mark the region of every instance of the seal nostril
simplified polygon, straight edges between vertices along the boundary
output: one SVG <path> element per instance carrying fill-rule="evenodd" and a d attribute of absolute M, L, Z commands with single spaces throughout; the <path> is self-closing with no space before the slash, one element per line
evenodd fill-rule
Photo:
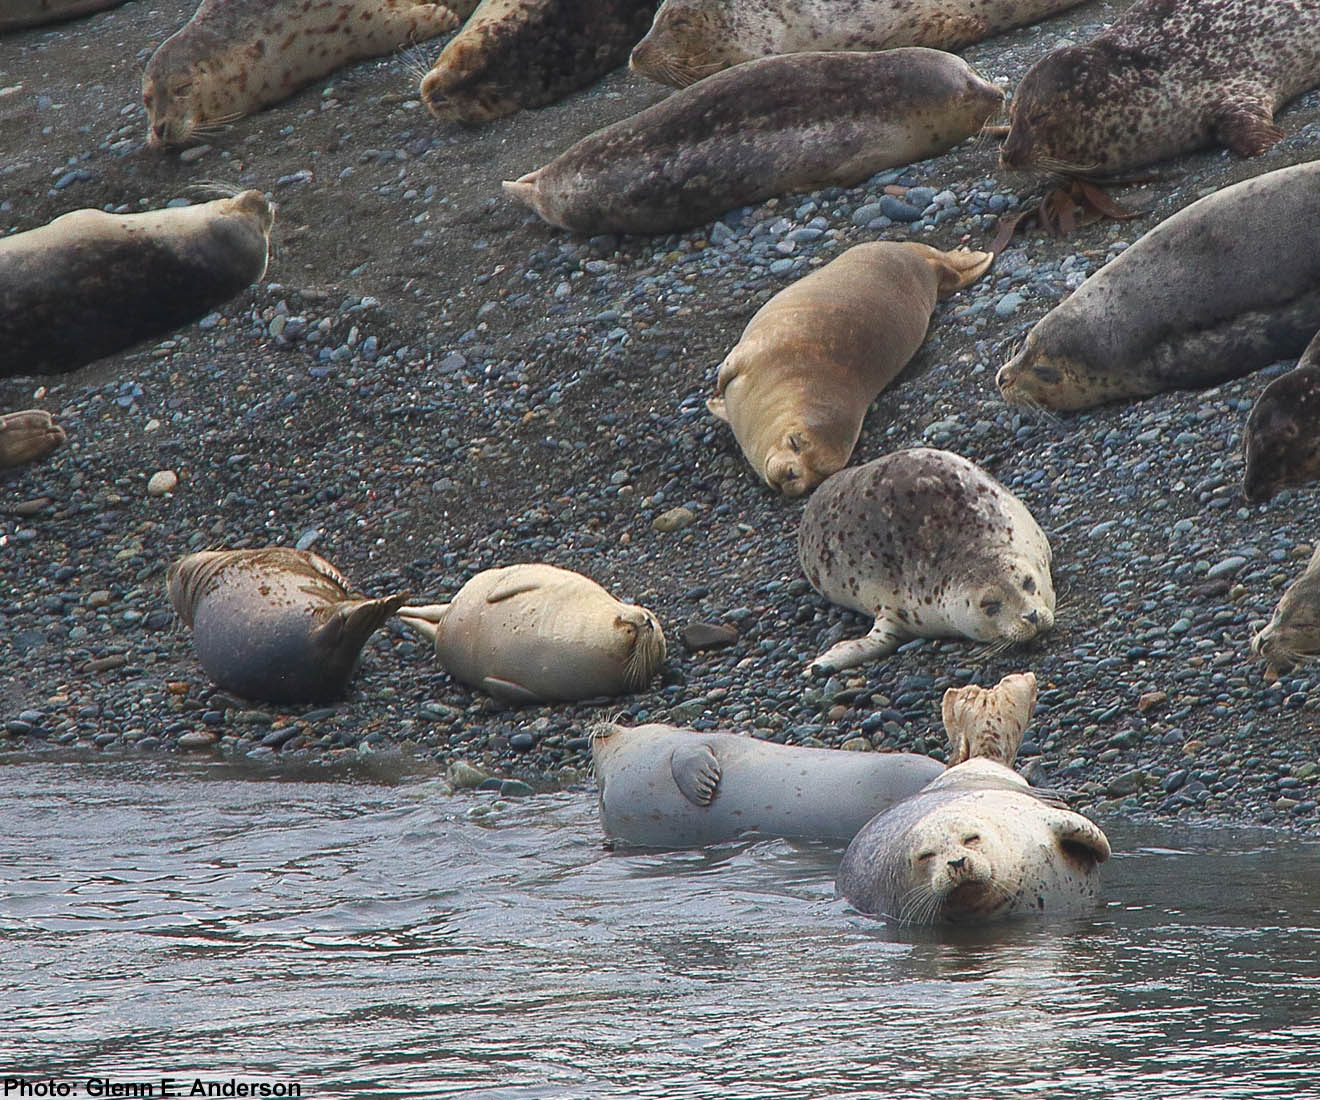
<path fill-rule="evenodd" d="M 967 857 L 964 856 L 947 861 L 948 867 L 955 870 L 961 870 L 965 865 L 967 861 Z"/>
<path fill-rule="evenodd" d="M 1026 621 L 1034 625 L 1038 624 L 1039 614 L 1037 610 L 1034 610 L 1026 615 L 1024 617 Z"/>

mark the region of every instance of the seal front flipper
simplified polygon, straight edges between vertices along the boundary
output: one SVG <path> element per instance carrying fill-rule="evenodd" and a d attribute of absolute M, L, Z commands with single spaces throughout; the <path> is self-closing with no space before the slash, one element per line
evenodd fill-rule
<path fill-rule="evenodd" d="M 525 704 L 542 703 L 544 699 L 520 684 L 493 676 L 488 676 L 481 680 L 481 688 L 500 701 L 516 704 Z"/>
<path fill-rule="evenodd" d="M 397 611 L 398 617 L 405 625 L 430 642 L 434 643 L 437 637 L 438 629 L 450 607 L 450 603 L 400 607 Z"/>
<path fill-rule="evenodd" d="M 875 624 L 869 633 L 861 638 L 849 639 L 839 642 L 813 661 L 808 667 L 806 674 L 810 675 L 819 670 L 829 672 L 864 664 L 894 652 L 907 635 L 899 629 L 899 622 L 886 610 L 882 610 L 877 616 Z"/>
<path fill-rule="evenodd" d="M 486 603 L 495 604 L 522 594 L 533 592 L 542 587 L 542 581 L 538 578 L 530 578 L 514 573 L 505 577 L 492 587 L 485 597 Z"/>
<path fill-rule="evenodd" d="M 1274 124 L 1272 111 L 1265 99 L 1237 99 L 1223 106 L 1216 114 L 1214 132 L 1221 142 L 1239 156 L 1251 157 L 1263 154 L 1284 136 L 1284 132 Z"/>
<path fill-rule="evenodd" d="M 722 770 L 718 760 L 709 745 L 703 743 L 676 748 L 671 754 L 670 761 L 671 774 L 681 793 L 694 805 L 705 807 L 710 805 L 716 795 L 722 775 Z"/>

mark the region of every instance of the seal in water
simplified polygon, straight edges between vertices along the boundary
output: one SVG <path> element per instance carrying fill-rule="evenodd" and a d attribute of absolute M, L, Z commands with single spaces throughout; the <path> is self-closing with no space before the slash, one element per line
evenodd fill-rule
<path fill-rule="evenodd" d="M 1254 636 L 1251 643 L 1251 652 L 1266 662 L 1265 680 L 1271 683 L 1304 661 L 1313 660 L 1320 652 L 1320 547 L 1318 547 L 1304 571 L 1285 591 L 1278 603 L 1268 625 Z"/>
<path fill-rule="evenodd" d="M 1241 156 L 1260 155 L 1284 135 L 1273 123 L 1274 112 L 1287 101 L 1320 83 L 1320 5 L 1310 0 L 1138 0 L 1102 34 L 1085 45 L 1062 48 L 1047 54 L 1027 72 L 1013 96 L 1009 131 L 1001 150 L 1002 165 L 1011 169 L 1085 175 L 1117 172 L 1170 157 L 1219 141 Z"/>
<path fill-rule="evenodd" d="M 274 211 L 260 192 L 249 190 L 234 197 L 186 207 L 117 216 L 93 209 L 70 212 L 42 227 L 0 239 L 0 377 L 67 372 L 149 338 L 161 336 L 199 318 L 264 276 Z"/>
<path fill-rule="evenodd" d="M 1048 541 L 1026 507 L 1005 488 L 967 459 L 943 450 L 918 448 L 896 451 L 864 465 L 837 472 L 817 489 L 805 508 L 799 532 L 799 560 L 810 585 L 832 602 L 876 617 L 868 635 L 839 642 L 815 660 L 807 671 L 845 669 L 885 656 L 911 637 L 960 637 L 1004 645 L 1026 641 L 1054 626 L 1055 595 L 1050 574 L 1051 552 Z"/>
<path fill-rule="evenodd" d="M 0 469 L 22 465 L 44 457 L 66 442 L 66 434 L 62 428 L 54 424 L 51 415 L 43 410 L 25 410 L 0 416 Z"/>
<path fill-rule="evenodd" d="M 554 103 L 623 64 L 631 48 L 645 32 L 656 9 L 656 0 L 483 0 L 459 32 L 446 46 L 420 85 L 420 97 L 434 116 L 472 123 L 490 121 L 520 110 Z"/>
<path fill-rule="evenodd" d="M 1251 178 L 1196 201 L 1155 227 L 1093 275 L 1033 327 L 1020 351 L 999 370 L 996 381 L 1007 402 L 1066 411 L 1173 390 L 1210 386 L 1299 354 L 1320 327 L 1320 162 L 1310 162 Z"/>
<path fill-rule="evenodd" d="M 632 116 L 587 136 L 548 164 L 503 187 L 552 225 L 585 233 L 663 233 L 698 225 L 730 209 L 786 192 L 855 184 L 883 169 L 936 155 L 975 133 L 1001 105 L 1002 93 L 954 55 L 916 47 L 877 53 L 805 53 L 757 60 L 720 72 Z"/>
<path fill-rule="evenodd" d="M 247 698 L 276 703 L 294 703 L 328 700 L 345 694 L 367 638 L 406 601 L 406 593 L 372 600 L 351 594 L 350 584 L 334 566 L 316 554 L 279 546 L 260 549 L 198 552 L 179 559 L 167 571 L 167 589 L 175 611 L 192 630 L 195 649 L 206 674 L 221 688 Z"/>
<path fill-rule="evenodd" d="M 383 54 L 454 29 L 475 5 L 475 0 L 460 0 L 447 6 L 428 0 L 203 0 L 190 22 L 159 46 L 147 64 L 143 80 L 143 101 L 148 113 L 150 145 L 156 148 L 183 145 L 193 138 L 288 97 L 307 84 L 350 62 Z"/>
<path fill-rule="evenodd" d="M 913 46 L 955 50 L 1000 32 L 1034 22 L 1075 5 L 1081 0 L 917 0 L 908 4 L 882 0 L 664 0 L 648 33 L 633 51 L 630 68 L 658 82 L 681 88 L 727 67 L 766 56 L 812 51 L 871 51 Z"/>
<path fill-rule="evenodd" d="M 774 296 L 751 318 L 738 343 L 719 366 L 715 396 L 706 403 L 713 415 L 729 423 L 749 463 L 767 484 L 788 496 L 801 496 L 848 463 L 870 403 L 904 368 L 923 341 L 936 301 L 976 281 L 992 265 L 992 252 L 943 252 L 920 243 L 873 242 L 856 246 Z"/>
<path fill-rule="evenodd" d="M 126 0 L 5 0 L 0 16 L 0 33 L 67 20 L 121 6 Z"/>
<path fill-rule="evenodd" d="M 657 619 L 647 609 L 618 601 L 597 583 L 579 573 L 535 562 L 487 570 L 471 578 L 448 604 L 403 607 L 400 612 L 401 621 L 434 642 L 435 656 L 451 675 L 510 704 L 577 700 L 642 691 L 659 670 L 666 657 L 666 640 Z"/>
<path fill-rule="evenodd" d="M 1320 478 L 1320 335 L 1319 331 L 1307 347 L 1295 368 L 1270 382 L 1257 399 L 1249 416 L 1244 436 L 1245 470 L 1243 484 L 1244 494 L 1249 501 L 1267 501 L 1283 488 L 1310 483 Z"/>

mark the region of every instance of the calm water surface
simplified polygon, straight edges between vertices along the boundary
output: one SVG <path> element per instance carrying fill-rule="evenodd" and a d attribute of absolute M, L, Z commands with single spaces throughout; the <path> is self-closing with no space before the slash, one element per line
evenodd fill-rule
<path fill-rule="evenodd" d="M 1266 832 L 1145 828 L 1104 821 L 1116 851 L 1105 878 L 1106 905 L 1086 920 L 968 934 L 897 931 L 854 914 L 832 894 L 839 849 L 778 841 L 731 844 L 701 853 L 612 854 L 602 850 L 591 790 L 500 803 L 488 793 L 449 796 L 431 779 L 290 781 L 214 766 L 29 762 L 0 765 L 0 1073 L 73 1081 L 84 1096 L 87 1078 L 298 1081 L 305 1096 L 788 1098 L 849 1096 L 1201 1098 L 1320 1097 L 1320 847 Z"/>

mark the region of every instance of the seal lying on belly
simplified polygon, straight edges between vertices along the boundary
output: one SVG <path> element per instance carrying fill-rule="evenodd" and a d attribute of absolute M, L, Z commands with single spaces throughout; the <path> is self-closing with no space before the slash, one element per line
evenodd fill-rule
<path fill-rule="evenodd" d="M 70 212 L 42 227 L 0 239 L 0 377 L 67 372 L 149 338 L 162 336 L 204 315 L 265 275 L 273 210 L 261 193 L 252 189 L 234 197 L 197 205 L 117 216 L 93 209 Z"/>
<path fill-rule="evenodd" d="M 587 136 L 548 164 L 503 187 L 553 225 L 584 233 L 664 233 L 697 225 L 733 208 L 791 191 L 856 184 L 883 169 L 933 156 L 974 135 L 1002 103 L 1002 92 L 953 55 L 920 47 L 877 53 L 805 53 L 757 60 L 720 72 L 632 116 Z"/>
<path fill-rule="evenodd" d="M 1309 162 L 1251 178 L 1196 201 L 1154 228 L 1092 276 L 1033 327 L 1020 351 L 999 370 L 996 380 L 1006 402 L 1068 411 L 1173 390 L 1211 386 L 1299 353 L 1320 327 L 1320 162 Z"/>
<path fill-rule="evenodd" d="M 168 595 L 176 612 L 192 630 L 195 649 L 205 672 L 218 686 L 246 698 L 276 703 L 297 703 L 334 699 L 346 693 L 362 648 L 371 634 L 406 601 L 405 593 L 373 600 L 352 595 L 346 578 L 321 556 L 289 548 L 271 547 L 260 549 L 193 553 L 171 564 L 167 574 Z"/>
<path fill-rule="evenodd" d="M 1251 652 L 1266 662 L 1265 681 L 1273 682 L 1304 661 L 1320 656 L 1320 548 L 1316 549 L 1303 573 L 1284 591 L 1267 626 L 1254 636 L 1251 643 Z"/>
<path fill-rule="evenodd" d="M 126 0 L 5 0 L 0 12 L 0 33 L 67 20 L 121 6 Z"/>
<path fill-rule="evenodd" d="M 1320 85 L 1320 5 L 1311 0 L 1139 0 L 1105 32 L 1085 45 L 1057 49 L 1040 60 L 1026 73 L 1012 99 L 1010 128 L 1000 153 L 1003 166 L 1013 169 L 1086 175 L 1117 172 L 1170 157 L 1219 141 L 1241 156 L 1259 156 L 1284 135 L 1273 123 L 1274 111 L 1304 90 Z"/>
<path fill-rule="evenodd" d="M 436 659 L 459 681 L 479 687 L 502 701 L 515 704 L 577 700 L 643 691 L 666 659 L 666 641 L 658 620 L 646 609 L 618 601 L 597 583 L 579 573 L 536 562 L 483 571 L 469 580 L 448 604 L 403 607 L 400 612 L 401 621 L 434 643 Z"/>
<path fill-rule="evenodd" d="M 1320 335 L 1319 331 L 1307 347 L 1295 368 L 1270 382 L 1257 399 L 1250 413 L 1244 435 L 1245 470 L 1243 483 L 1244 495 L 1251 501 L 1267 501 L 1284 487 L 1306 484 L 1320 479 Z"/>
<path fill-rule="evenodd" d="M 182 145 L 198 135 L 287 98 L 302 87 L 350 62 L 383 54 L 454 29 L 475 5 L 475 0 L 457 0 L 448 6 L 429 0 L 203 0 L 190 21 L 157 49 L 148 62 L 143 80 L 143 101 L 149 117 L 149 144 L 155 147 Z"/>
<path fill-rule="evenodd" d="M 905 4 L 888 0 L 664 0 L 649 31 L 633 51 L 629 67 L 650 79 L 681 88 L 727 67 L 762 57 L 810 51 L 875 51 L 913 45 L 953 51 L 999 32 L 1034 22 L 1078 4 L 1082 0 L 916 0 Z"/>
<path fill-rule="evenodd" d="M 434 116 L 470 122 L 492 121 L 520 110 L 554 103 L 623 64 L 633 46 L 644 33 L 654 13 L 657 0 L 483 0 L 459 32 L 446 46 L 420 85 L 420 97 Z"/>
<path fill-rule="evenodd" d="M 976 281 L 993 263 L 992 252 L 943 252 L 921 243 L 874 242 L 858 245 L 774 296 L 751 318 L 738 343 L 719 366 L 715 396 L 706 403 L 713 415 L 729 423 L 749 463 L 767 484 L 788 496 L 801 496 L 848 463 L 871 401 L 900 373 L 923 342 L 936 301 Z"/>
<path fill-rule="evenodd" d="M 40 459 L 55 450 L 66 441 L 66 434 L 62 428 L 54 424 L 51 415 L 43 410 L 24 410 L 0 416 L 0 469 L 18 466 Z"/>
<path fill-rule="evenodd" d="M 876 617 L 868 635 L 839 642 L 813 662 L 810 671 L 852 667 L 892 653 L 904 640 L 916 637 L 968 637 L 982 642 L 1008 644 L 1026 641 L 1053 627 L 1055 603 L 1049 542 L 1027 509 L 1013 494 L 968 460 L 944 450 L 917 448 L 894 452 L 864 465 L 837 472 L 817 489 L 804 510 L 799 533 L 799 561 L 810 584 L 831 602 Z"/>

